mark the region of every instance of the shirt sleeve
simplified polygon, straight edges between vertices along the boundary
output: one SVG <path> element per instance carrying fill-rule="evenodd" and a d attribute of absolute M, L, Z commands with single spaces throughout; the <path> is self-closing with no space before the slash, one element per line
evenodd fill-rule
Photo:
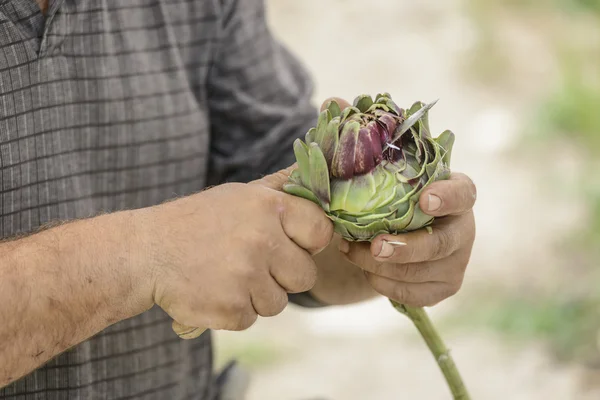
<path fill-rule="evenodd" d="M 294 163 L 293 141 L 302 136 L 317 122 L 318 110 L 311 102 L 313 84 L 309 73 L 293 55 L 273 37 L 267 25 L 263 0 L 222 0 L 220 39 L 208 80 L 208 102 L 211 124 L 211 145 L 208 183 L 212 185 L 227 182 L 245 182 L 289 166 Z"/>
<path fill-rule="evenodd" d="M 211 142 L 208 184 L 213 185 L 228 182 L 247 182 L 294 164 L 293 143 L 296 138 L 302 138 L 309 129 L 316 124 L 318 110 L 311 102 L 313 83 L 307 71 L 289 51 L 273 37 L 267 25 L 263 0 L 222 0 L 222 22 L 220 40 L 214 63 L 209 74 L 208 91 L 208 101 L 211 124 Z M 288 295 L 291 302 L 304 307 L 321 307 L 325 305 L 306 292 Z"/>

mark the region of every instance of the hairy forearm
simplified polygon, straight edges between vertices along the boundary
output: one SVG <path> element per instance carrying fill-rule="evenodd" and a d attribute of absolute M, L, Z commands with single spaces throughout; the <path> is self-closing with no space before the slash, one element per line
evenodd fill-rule
<path fill-rule="evenodd" d="M 326 304 L 333 305 L 342 305 L 355 303 L 371 299 L 378 295 L 368 283 L 363 271 L 355 265 L 344 259 L 338 249 L 338 245 L 341 239 L 336 233 L 329 246 L 315 257 L 318 269 L 318 278 L 316 283 L 310 292 L 313 297 Z"/>
<path fill-rule="evenodd" d="M 132 269 L 131 243 L 135 238 L 135 230 L 126 211 L 61 225 L 24 238 L 5 242 L 0 245 L 0 388 L 38 367 L 60 353 L 92 336 L 113 323 L 143 311 L 146 302 Z"/>

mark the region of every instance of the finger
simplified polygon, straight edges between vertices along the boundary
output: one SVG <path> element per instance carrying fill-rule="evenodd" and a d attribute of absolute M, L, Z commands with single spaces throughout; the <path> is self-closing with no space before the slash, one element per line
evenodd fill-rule
<path fill-rule="evenodd" d="M 267 273 L 261 280 L 254 285 L 250 291 L 251 299 L 253 307 L 257 314 L 263 317 L 271 317 L 279 314 L 284 310 L 288 303 L 288 296 L 286 292 L 277 282 L 274 277 L 273 277 Z"/>
<path fill-rule="evenodd" d="M 173 329 L 181 336 L 182 333 L 186 338 L 193 338 L 204 329 L 238 331 L 245 330 L 254 324 L 258 317 L 250 302 L 249 294 L 233 297 L 228 297 L 226 302 L 221 302 L 213 306 L 210 310 L 206 310 L 199 308 L 194 304 L 187 304 L 186 307 L 176 307 L 180 311 L 174 314 L 172 308 L 169 314 L 177 323 L 173 325 Z M 232 289 L 224 291 L 231 294 L 237 290 Z"/>
<path fill-rule="evenodd" d="M 364 270 L 370 273 L 400 282 L 411 283 L 440 282 L 454 284 L 461 281 L 464 275 L 465 267 L 465 263 L 462 256 L 457 253 L 442 260 L 403 264 L 374 262 L 369 263 L 359 266 Z"/>
<path fill-rule="evenodd" d="M 244 310 L 241 310 L 235 313 L 232 318 L 227 319 L 221 328 L 215 328 L 218 329 L 233 331 L 242 331 L 247 329 L 251 327 L 257 320 L 258 316 L 252 307 L 250 307 Z"/>
<path fill-rule="evenodd" d="M 282 191 L 284 184 L 288 182 L 288 179 L 293 170 L 297 169 L 297 163 L 295 163 L 289 167 L 285 169 L 280 170 L 272 174 L 268 175 L 256 180 L 249 182 L 249 184 L 258 184 L 275 190 Z"/>
<path fill-rule="evenodd" d="M 345 100 L 341 98 L 337 97 L 331 97 L 327 99 L 322 103 L 320 111 L 324 111 L 327 107 L 330 101 L 334 101 L 338 103 L 338 104 L 342 110 L 350 106 L 351 104 Z"/>
<path fill-rule="evenodd" d="M 317 205 L 310 201 L 294 196 L 281 193 L 279 197 L 279 202 L 277 205 L 283 229 L 286 235 L 299 246 L 314 255 L 318 253 L 328 246 L 333 236 L 333 224 L 327 217 L 324 211 Z"/>
<path fill-rule="evenodd" d="M 181 324 L 176 321 L 172 321 L 172 329 L 180 338 L 188 340 L 196 338 L 203 334 L 206 330 L 205 328 L 199 328 L 186 326 Z"/>
<path fill-rule="evenodd" d="M 379 293 L 402 304 L 414 307 L 427 307 L 435 305 L 447 298 L 457 293 L 461 286 L 457 286 L 438 282 L 416 283 L 408 283 L 400 282 L 387 278 L 372 274 L 367 272 L 366 277 L 371 286 Z"/>
<path fill-rule="evenodd" d="M 477 195 L 476 187 L 472 180 L 464 174 L 460 173 L 453 173 L 448 181 L 446 180 L 434 182 L 420 194 L 419 204 L 422 210 L 427 214 L 433 216 L 459 215 L 467 212 L 471 210 L 475 203 Z"/>
<path fill-rule="evenodd" d="M 317 277 L 317 268 L 314 260 L 310 254 L 297 246 L 293 241 L 290 240 L 279 247 L 270 256 L 270 265 L 269 269 L 272 276 L 278 285 L 282 287 L 287 293 L 300 293 L 310 290 L 315 284 Z"/>
<path fill-rule="evenodd" d="M 375 238 L 371 244 L 370 250 L 372 255 L 376 260 L 384 262 L 407 263 L 416 263 L 446 258 L 464 246 L 472 243 L 474 235 L 474 224 L 472 213 L 449 217 L 434 224 L 431 233 L 424 229 L 408 233 L 396 235 L 383 234 Z"/>

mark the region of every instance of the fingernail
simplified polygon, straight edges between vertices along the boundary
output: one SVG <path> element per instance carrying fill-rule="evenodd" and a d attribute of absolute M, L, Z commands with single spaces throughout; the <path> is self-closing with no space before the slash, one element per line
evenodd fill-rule
<path fill-rule="evenodd" d="M 381 249 L 378 255 L 376 256 L 379 258 L 388 258 L 393 255 L 395 247 L 404 246 L 406 245 L 406 243 L 397 241 L 389 241 L 383 240 Z"/>
<path fill-rule="evenodd" d="M 343 240 L 339 243 L 338 250 L 346 255 L 348 253 L 350 249 L 350 245 L 347 241 Z"/>
<path fill-rule="evenodd" d="M 434 211 L 438 210 L 441 206 L 442 203 L 440 198 L 437 196 L 433 194 L 429 194 L 428 197 L 428 211 Z"/>

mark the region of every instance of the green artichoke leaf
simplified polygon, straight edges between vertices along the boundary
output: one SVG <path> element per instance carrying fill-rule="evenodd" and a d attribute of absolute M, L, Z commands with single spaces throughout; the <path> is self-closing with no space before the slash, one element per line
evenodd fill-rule
<path fill-rule="evenodd" d="M 428 136 L 430 136 L 429 116 L 429 109 L 427 109 L 427 110 L 420 119 L 420 123 L 421 123 L 424 129 L 424 133 Z M 422 108 L 427 106 L 426 104 L 420 101 L 418 101 L 413 104 L 409 110 L 410 115 L 414 114 Z"/>
<path fill-rule="evenodd" d="M 339 146 L 339 135 L 338 131 L 340 126 L 340 117 L 335 117 L 330 121 L 324 136 L 320 145 L 322 151 L 325 157 L 327 164 L 328 169 L 331 168 L 332 163 L 336 152 Z"/>
<path fill-rule="evenodd" d="M 393 111 L 400 116 L 402 115 L 402 109 L 390 98 L 389 98 L 385 100 L 385 103 L 388 108 Z"/>
<path fill-rule="evenodd" d="M 385 213 L 371 214 L 364 215 L 366 216 L 356 218 L 356 223 L 362 225 L 367 225 L 373 222 L 380 221 L 384 219 L 388 219 L 388 218 L 396 213 L 395 209 L 394 211 L 389 212 Z"/>
<path fill-rule="evenodd" d="M 435 139 L 438 144 L 444 149 L 443 162 L 450 166 L 451 159 L 451 155 L 453 147 L 455 140 L 455 136 L 453 132 L 449 130 L 446 130 Z"/>
<path fill-rule="evenodd" d="M 376 193 L 375 179 L 371 173 L 360 176 L 353 177 L 346 197 L 344 211 L 351 214 L 363 211 L 370 200 Z"/>
<path fill-rule="evenodd" d="M 303 142 L 299 139 L 295 139 L 293 147 L 295 156 L 297 161 L 299 174 L 301 182 L 305 187 L 310 188 L 310 166 L 308 152 L 308 146 Z"/>
<path fill-rule="evenodd" d="M 310 181 L 310 186 L 311 190 L 317 197 L 320 201 L 325 211 L 329 211 L 329 205 L 331 200 L 330 189 L 329 171 L 327 165 L 326 159 L 317 143 L 311 143 L 309 149 Z"/>
<path fill-rule="evenodd" d="M 330 112 L 332 116 L 332 118 L 339 117 L 341 114 L 341 109 L 338 103 L 334 100 L 330 100 L 326 105 L 326 107 Z"/>
<path fill-rule="evenodd" d="M 429 225 L 433 221 L 434 217 L 428 215 L 423 212 L 420 207 L 418 203 L 410 203 L 415 204 L 413 217 L 409 224 L 404 228 L 407 231 L 414 231 L 422 228 Z"/>
<path fill-rule="evenodd" d="M 397 233 L 405 231 L 406 228 L 412 221 L 415 209 L 415 202 L 411 201 L 405 202 L 409 205 L 408 210 L 403 214 L 397 214 L 398 218 L 392 219 L 394 220 L 389 220 L 389 225 L 390 233 Z"/>
<path fill-rule="evenodd" d="M 398 188 L 400 187 L 395 177 L 395 173 L 384 166 L 379 165 L 376 169 L 373 175 L 375 179 L 376 187 L 375 195 L 372 198 L 366 205 L 364 209 L 367 210 L 375 210 L 386 209 L 385 206 L 389 205 L 396 197 Z"/>
<path fill-rule="evenodd" d="M 288 178 L 289 182 L 292 183 L 300 185 L 301 183 L 301 179 L 299 170 L 296 167 L 291 173 Z"/>
<path fill-rule="evenodd" d="M 321 207 L 323 207 L 321 203 L 315 194 L 305 187 L 294 183 L 287 183 L 283 185 L 283 191 L 288 194 L 294 195 L 311 201 L 315 203 Z"/>
<path fill-rule="evenodd" d="M 315 141 L 316 133 L 316 128 L 311 128 L 305 135 L 305 141 L 308 145 L 309 144 Z"/>
<path fill-rule="evenodd" d="M 375 96 L 375 102 L 377 103 L 384 102 L 387 100 L 392 98 L 392 97 L 389 93 L 385 92 L 381 93 L 380 93 Z"/>
<path fill-rule="evenodd" d="M 322 145 L 323 139 L 326 134 L 327 128 L 332 118 L 332 116 L 329 110 L 327 108 L 319 114 L 314 141 L 320 146 Z"/>
<path fill-rule="evenodd" d="M 348 194 L 352 181 L 348 180 L 334 179 L 331 186 L 331 196 L 330 211 L 336 211 L 345 210 L 345 205 Z"/>
<path fill-rule="evenodd" d="M 334 230 L 338 233 L 345 239 L 351 241 L 370 241 L 377 236 L 388 232 L 385 222 L 382 220 L 373 222 L 365 226 L 358 225 L 354 223 L 333 216 L 334 226 Z"/>
<path fill-rule="evenodd" d="M 345 108 L 342 112 L 341 116 L 341 120 L 342 122 L 346 120 L 351 116 L 355 114 L 359 114 L 360 112 L 360 110 L 358 108 L 352 106 Z"/>
<path fill-rule="evenodd" d="M 372 98 L 368 95 L 361 95 L 356 98 L 353 103 L 353 106 L 357 108 L 363 113 L 367 112 L 367 111 L 373 104 L 374 103 Z"/>

